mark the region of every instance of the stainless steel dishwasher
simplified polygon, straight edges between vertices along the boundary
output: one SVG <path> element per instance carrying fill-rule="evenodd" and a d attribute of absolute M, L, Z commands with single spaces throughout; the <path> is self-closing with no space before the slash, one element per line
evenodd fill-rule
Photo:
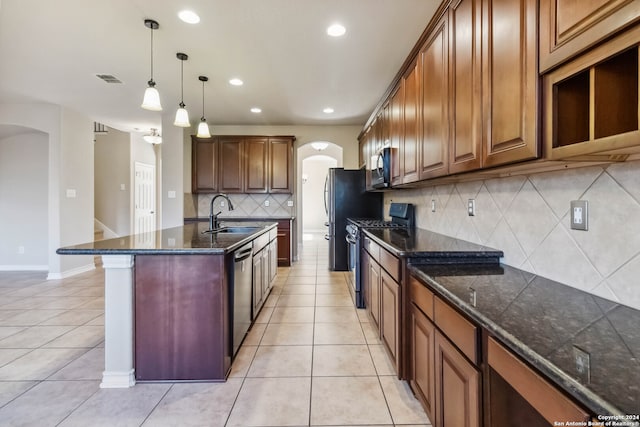
<path fill-rule="evenodd" d="M 236 250 L 233 257 L 234 265 L 231 292 L 233 311 L 233 338 L 232 340 L 233 356 L 235 356 L 251 324 L 252 296 L 252 242 Z"/>

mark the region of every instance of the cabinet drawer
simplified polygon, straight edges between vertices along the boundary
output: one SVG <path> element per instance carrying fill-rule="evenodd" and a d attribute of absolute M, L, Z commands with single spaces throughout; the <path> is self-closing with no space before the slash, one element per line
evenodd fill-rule
<path fill-rule="evenodd" d="M 435 323 L 443 332 L 460 350 L 469 360 L 476 364 L 478 363 L 477 356 L 477 342 L 478 332 L 477 327 L 471 323 L 447 304 L 435 296 L 434 305 L 434 311 Z"/>
<path fill-rule="evenodd" d="M 400 282 L 400 260 L 385 249 L 379 248 L 379 262 L 381 265 L 390 275 L 396 282 Z"/>
<path fill-rule="evenodd" d="M 589 414 L 581 408 L 575 404 L 556 388 L 535 372 L 523 362 L 491 337 L 488 337 L 487 356 L 489 366 L 497 373 L 534 408 L 550 423 L 559 420 L 589 421 Z"/>
<path fill-rule="evenodd" d="M 409 282 L 410 284 L 410 296 L 411 300 L 429 319 L 434 320 L 434 294 L 415 278 L 411 277 Z"/>
<path fill-rule="evenodd" d="M 374 260 L 379 261 L 380 255 L 380 246 L 367 237 L 365 237 L 364 240 L 364 247 Z"/>

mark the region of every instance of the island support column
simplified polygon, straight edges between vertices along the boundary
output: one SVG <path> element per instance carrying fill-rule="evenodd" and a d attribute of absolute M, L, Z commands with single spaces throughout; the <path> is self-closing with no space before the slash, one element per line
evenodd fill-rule
<path fill-rule="evenodd" d="M 105 368 L 100 388 L 127 388 L 135 385 L 134 364 L 134 306 L 133 302 L 134 288 L 134 255 L 103 255 L 102 259 L 105 272 Z"/>

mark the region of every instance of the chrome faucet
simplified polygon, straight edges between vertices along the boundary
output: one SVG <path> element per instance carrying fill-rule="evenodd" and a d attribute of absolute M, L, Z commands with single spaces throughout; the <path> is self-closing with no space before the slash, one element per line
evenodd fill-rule
<path fill-rule="evenodd" d="M 209 230 L 217 230 L 219 227 L 218 215 L 222 212 L 220 211 L 215 214 L 213 212 L 214 202 L 218 197 L 222 197 L 227 200 L 228 204 L 229 211 L 234 210 L 233 204 L 227 195 L 221 193 L 215 195 L 211 200 L 210 204 L 209 223 Z"/>

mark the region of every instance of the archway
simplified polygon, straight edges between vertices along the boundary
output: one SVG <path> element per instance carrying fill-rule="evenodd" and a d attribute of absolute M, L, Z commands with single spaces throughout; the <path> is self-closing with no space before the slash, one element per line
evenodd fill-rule
<path fill-rule="evenodd" d="M 327 230 L 324 224 L 327 220 L 324 204 L 324 184 L 329 168 L 343 166 L 343 150 L 341 146 L 327 141 L 313 141 L 298 147 L 298 168 L 297 179 L 298 207 L 297 212 L 298 220 L 301 225 L 302 240 L 313 238 L 322 238 Z M 318 147 L 317 142 L 324 143 Z"/>

